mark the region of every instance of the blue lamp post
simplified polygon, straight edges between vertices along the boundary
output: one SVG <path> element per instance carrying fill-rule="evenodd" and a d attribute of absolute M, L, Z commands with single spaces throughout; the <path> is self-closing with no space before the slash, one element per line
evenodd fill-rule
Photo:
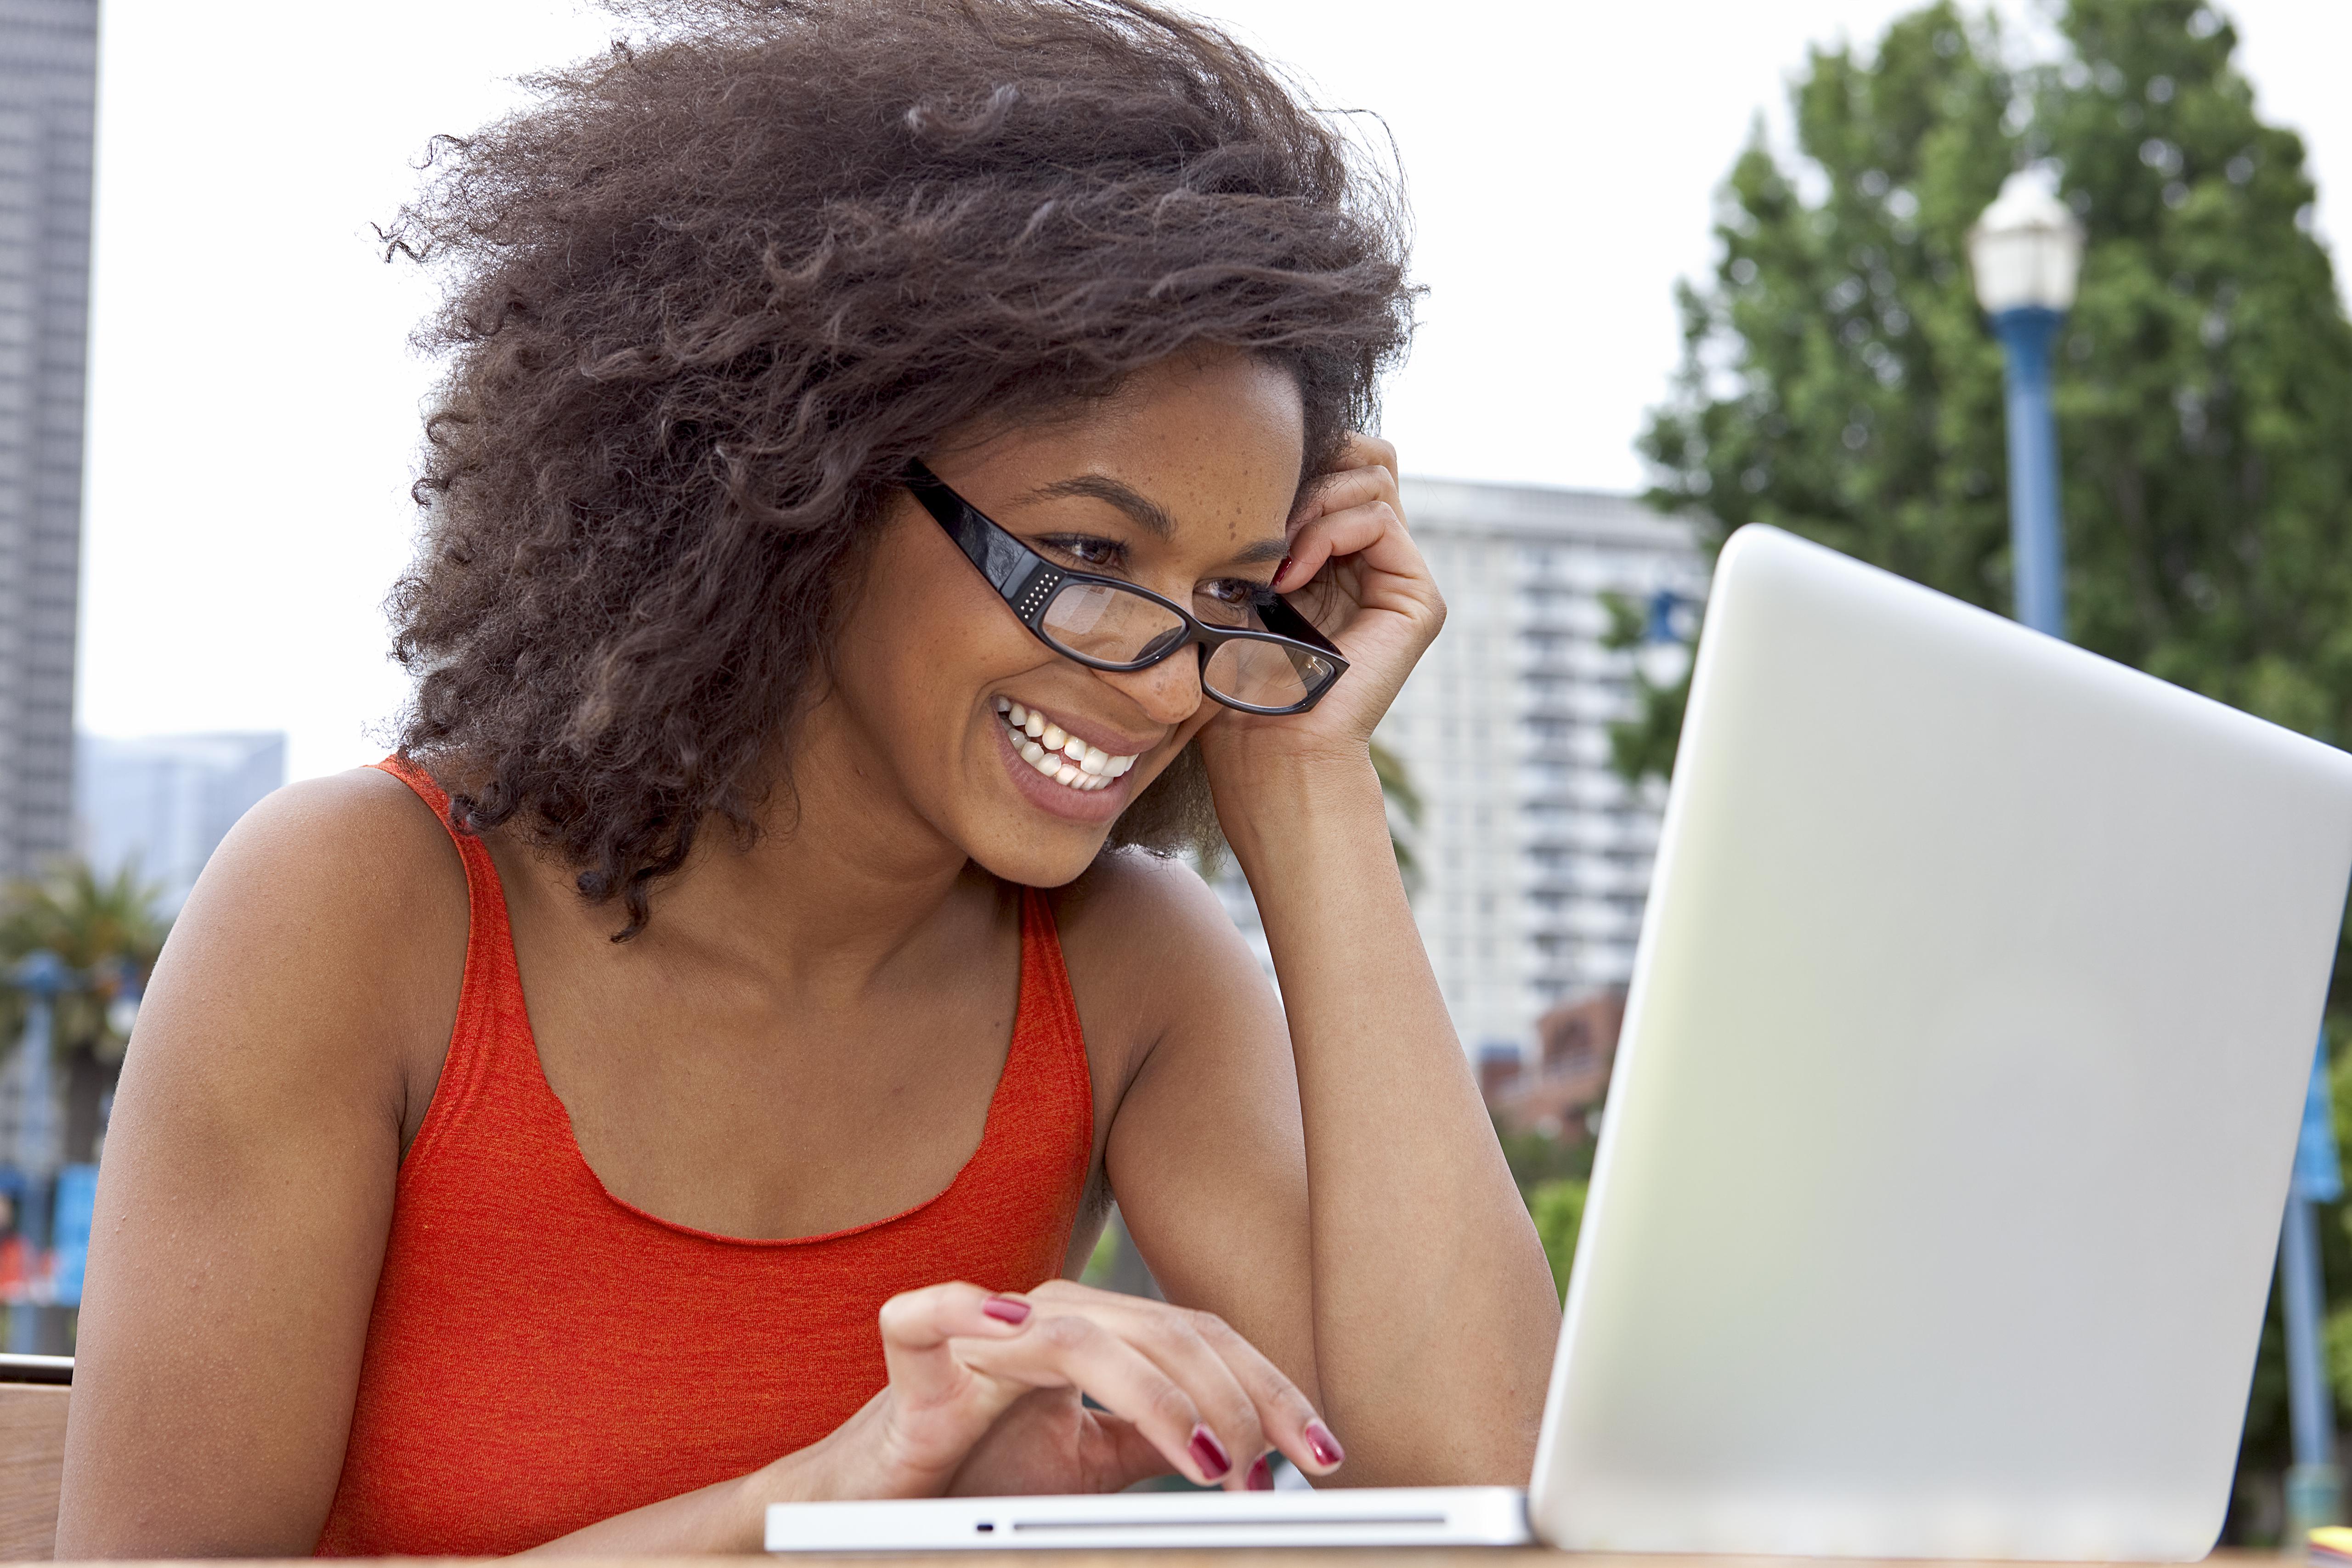
<path fill-rule="evenodd" d="M 2007 423 L 2016 616 L 2021 622 L 2054 637 L 2065 636 L 2057 447 L 2051 400 L 2051 353 L 2064 314 L 2074 302 L 2084 243 L 2082 228 L 2039 171 L 2012 174 L 1968 238 L 1977 295 L 2003 346 L 2006 368 Z"/>
<path fill-rule="evenodd" d="M 2326 1307 L 2319 1254 L 2315 1205 L 2343 1197 L 2340 1160 L 2334 1134 L 2326 1043 L 2323 1033 L 2315 1051 L 2282 1229 L 2277 1274 L 2285 1338 L 2293 1462 L 2285 1479 L 2286 1546 L 2297 1555 L 2309 1530 L 2341 1521 L 2344 1476 L 2336 1458 L 2334 1394 L 2326 1362 L 2323 1329 Z"/>

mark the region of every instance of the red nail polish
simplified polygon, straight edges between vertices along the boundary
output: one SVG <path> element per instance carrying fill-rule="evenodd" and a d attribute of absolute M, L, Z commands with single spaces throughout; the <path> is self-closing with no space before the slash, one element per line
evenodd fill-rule
<path fill-rule="evenodd" d="M 1344 1460 L 1344 1450 L 1327 1426 L 1319 1419 L 1308 1422 L 1304 1429 L 1304 1435 L 1310 1453 L 1318 1463 L 1328 1467 L 1339 1465 Z"/>
<path fill-rule="evenodd" d="M 1274 1490 L 1274 1482 L 1268 1456 L 1261 1454 L 1251 1467 L 1246 1479 L 1246 1490 Z"/>
<path fill-rule="evenodd" d="M 1293 563 L 1294 557 L 1286 554 L 1278 565 L 1273 579 L 1273 583 L 1279 584 Z"/>
<path fill-rule="evenodd" d="M 994 1296 L 983 1302 L 982 1310 L 987 1316 L 1010 1324 L 1021 1324 L 1031 1314 L 1032 1309 L 1029 1303 L 1003 1296 Z"/>
<path fill-rule="evenodd" d="M 1189 1449 L 1207 1479 L 1213 1481 L 1222 1479 L 1232 1468 L 1228 1455 L 1214 1435 L 1204 1426 L 1195 1426 L 1189 1443 Z"/>

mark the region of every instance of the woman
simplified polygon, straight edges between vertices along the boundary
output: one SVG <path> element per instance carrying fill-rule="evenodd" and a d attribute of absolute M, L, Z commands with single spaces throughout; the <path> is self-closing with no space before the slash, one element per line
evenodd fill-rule
<path fill-rule="evenodd" d="M 249 816 L 213 860 L 158 964 L 118 1099 L 92 1244 L 58 1549 L 61 1554 L 755 1550 L 765 1503 L 783 1499 L 1114 1488 L 1170 1470 L 1202 1485 L 1266 1485 L 1268 1452 L 1342 1482 L 1517 1482 L 1527 1476 L 1556 1312 L 1545 1264 L 1486 1122 L 1397 882 L 1368 736 L 1444 613 L 1401 515 L 1391 448 L 1362 435 L 1377 371 L 1402 348 L 1410 303 L 1395 226 L 1330 130 L 1223 35 L 1127 0 L 836 0 L 807 5 L 678 3 L 646 45 L 541 80 L 540 106 L 457 143 L 390 243 L 454 274 L 437 339 L 452 367 L 427 430 L 421 555 L 393 597 L 399 655 L 418 681 L 396 758 L 286 791 Z M 1278 1005 L 1208 889 L 1170 855 L 1219 826 L 1257 893 L 1282 984 Z M 1073 1284 L 1114 1196 L 1172 1307 Z"/>

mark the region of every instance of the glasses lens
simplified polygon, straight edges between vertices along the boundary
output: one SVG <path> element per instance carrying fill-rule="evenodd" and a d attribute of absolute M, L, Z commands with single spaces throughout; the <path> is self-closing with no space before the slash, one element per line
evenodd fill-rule
<path fill-rule="evenodd" d="M 1277 710 L 1302 705 L 1328 683 L 1336 670 L 1330 662 L 1310 649 L 1290 643 L 1248 638 L 1224 642 L 1211 655 L 1203 673 L 1204 684 L 1216 695 L 1254 707 Z"/>
<path fill-rule="evenodd" d="M 1066 584 L 1049 604 L 1040 624 L 1049 640 L 1066 652 L 1114 665 L 1128 665 L 1152 658 L 1183 640 L 1187 629 L 1181 616 L 1156 601 L 1103 584 L 1074 583 Z"/>

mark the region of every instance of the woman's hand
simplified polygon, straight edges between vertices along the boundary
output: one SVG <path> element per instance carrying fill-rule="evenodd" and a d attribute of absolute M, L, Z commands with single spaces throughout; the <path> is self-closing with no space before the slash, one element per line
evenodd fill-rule
<path fill-rule="evenodd" d="M 1202 731 L 1199 742 L 1214 782 L 1222 784 L 1277 757 L 1331 757 L 1361 765 L 1371 733 L 1444 618 L 1445 609 L 1431 573 L 1406 528 L 1398 485 L 1396 449 L 1384 440 L 1357 433 L 1350 437 L 1333 470 L 1309 487 L 1292 521 L 1291 552 L 1272 584 L 1328 636 L 1349 661 L 1349 668 L 1315 708 L 1302 714 L 1269 718 L 1224 710 Z"/>
<path fill-rule="evenodd" d="M 1336 1470 L 1341 1451 L 1304 1396 L 1268 1360 L 1213 1315 L 1055 1280 L 1023 1296 L 992 1295 L 972 1284 L 942 1284 L 892 1298 L 879 1315 L 889 1384 L 821 1446 L 822 1471 L 792 1489 L 801 1496 L 875 1497 L 1116 1490 L 1148 1477 L 1174 1471 L 1199 1484 L 1237 1489 L 1265 1481 L 1260 1457 L 1277 1448 L 1312 1476 Z"/>

